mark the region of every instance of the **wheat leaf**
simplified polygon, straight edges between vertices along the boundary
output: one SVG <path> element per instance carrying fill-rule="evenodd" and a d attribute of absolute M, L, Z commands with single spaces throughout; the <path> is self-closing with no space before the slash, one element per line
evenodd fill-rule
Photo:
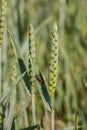
<path fill-rule="evenodd" d="M 27 69 L 24 62 L 22 58 L 18 47 L 14 39 L 14 38 L 11 33 L 9 29 L 8 28 L 8 32 L 11 42 L 11 43 L 13 47 L 14 52 L 16 57 L 16 59 L 18 62 L 18 63 L 20 70 L 21 74 L 25 72 L 26 70 L 26 73 L 23 78 L 23 80 L 27 89 L 28 89 L 28 91 L 31 95 L 31 89 L 29 77 L 27 70 Z"/>
<path fill-rule="evenodd" d="M 7 88 L 9 89 L 5 91 L 0 97 L 0 104 L 6 99 L 10 92 L 10 88 Z"/>
<path fill-rule="evenodd" d="M 37 84 L 39 91 L 39 92 L 45 105 L 48 110 L 52 110 L 51 101 L 51 100 L 47 87 L 44 79 L 40 71 L 39 72 L 39 73 L 35 75 L 36 78 L 38 82 L 38 86 Z"/>
<path fill-rule="evenodd" d="M 25 84 L 27 89 L 28 89 L 28 90 L 31 95 L 31 92 L 30 79 L 27 71 L 25 75 L 23 78 Z M 25 65 L 22 59 L 18 58 L 18 62 L 21 74 L 22 73 L 26 71 L 26 69 Z"/>
<path fill-rule="evenodd" d="M 34 125 L 36 126 L 32 126 L 25 128 L 19 130 L 33 130 L 37 128 L 38 127 L 40 126 L 38 125 Z"/>

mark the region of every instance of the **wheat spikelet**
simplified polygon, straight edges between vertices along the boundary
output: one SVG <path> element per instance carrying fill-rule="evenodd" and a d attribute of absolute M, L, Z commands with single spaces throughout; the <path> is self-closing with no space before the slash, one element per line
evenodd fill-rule
<path fill-rule="evenodd" d="M 31 57 L 33 61 L 36 62 L 36 52 L 35 43 L 34 32 L 33 27 L 30 23 L 29 26 L 29 75 L 30 79 L 31 87 L 34 87 L 35 81 L 33 71 L 32 64 L 30 59 Z"/>
<path fill-rule="evenodd" d="M 4 28 L 5 20 L 6 10 L 7 4 L 7 0 L 1 0 L 1 7 L 0 20 L 0 47 L 2 44 L 3 40 Z"/>
<path fill-rule="evenodd" d="M 52 35 L 52 41 L 50 49 L 50 58 L 49 73 L 49 83 L 48 81 L 49 85 L 49 91 L 52 98 L 54 95 L 55 90 L 57 82 L 57 78 L 58 64 L 58 46 L 59 48 L 58 43 L 58 37 L 57 28 L 57 24 L 54 24 Z"/>
<path fill-rule="evenodd" d="M 10 80 L 10 84 L 13 84 L 16 80 L 17 75 L 17 71 L 15 66 L 13 66 L 12 73 Z"/>
<path fill-rule="evenodd" d="M 10 80 L 11 89 L 9 97 L 9 112 L 7 124 L 7 130 L 10 130 L 11 129 L 14 116 L 15 109 L 16 101 L 16 87 L 11 86 L 14 84 L 15 81 L 16 83 L 17 71 L 15 66 L 13 66 L 12 72 Z"/>
<path fill-rule="evenodd" d="M 30 59 L 32 58 L 33 62 L 36 62 L 36 52 L 35 43 L 34 32 L 33 27 L 30 23 L 29 25 L 29 78 L 32 91 L 31 90 L 32 94 L 32 115 L 33 123 L 36 124 L 36 120 L 35 107 L 35 93 L 34 92 L 35 88 L 34 90 L 35 82 L 35 77 L 33 71 L 33 67 L 32 63 Z"/>

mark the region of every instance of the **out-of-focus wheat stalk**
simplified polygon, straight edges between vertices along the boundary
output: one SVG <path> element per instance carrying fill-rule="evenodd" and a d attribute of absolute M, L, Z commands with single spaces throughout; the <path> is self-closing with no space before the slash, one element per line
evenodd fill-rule
<path fill-rule="evenodd" d="M 7 4 L 7 0 L 1 0 L 1 4 L 0 17 L 0 95 L 2 90 L 1 89 L 1 46 L 3 41 L 4 29 L 5 22 L 6 10 Z"/>
<path fill-rule="evenodd" d="M 1 0 L 1 5 L 0 18 L 0 47 L 1 47 L 3 40 L 4 28 L 5 22 L 6 10 L 7 4 L 7 0 Z"/>
<path fill-rule="evenodd" d="M 1 47 L 0 49 L 0 95 L 1 93 Z"/>
<path fill-rule="evenodd" d="M 10 99 L 10 103 L 9 114 L 8 119 L 7 130 L 11 130 L 13 120 L 14 116 L 14 111 L 16 103 L 16 87 L 11 87 Z M 13 84 L 16 80 L 17 75 L 17 71 L 15 66 L 13 66 L 12 74 L 10 82 L 11 85 L 13 85 Z"/>
<path fill-rule="evenodd" d="M 36 50 L 35 45 L 34 32 L 33 27 L 30 22 L 29 27 L 29 71 L 30 83 L 32 91 L 32 114 L 33 124 L 36 124 L 36 119 L 35 106 L 35 91 L 34 93 L 35 88 L 34 90 L 35 84 L 35 80 L 33 72 L 32 64 L 30 59 L 31 57 L 33 61 L 36 62 Z"/>
<path fill-rule="evenodd" d="M 2 86 L 1 81 L 1 75 L 2 77 L 1 72 L 1 61 L 2 63 L 1 56 L 2 58 L 1 53 L 1 46 L 3 41 L 4 29 L 5 22 L 6 10 L 7 4 L 7 0 L 1 0 L 0 5 L 1 3 L 0 8 L 1 8 L 0 11 L 0 95 L 2 91 L 2 87 L 1 84 Z M 0 124 L 0 129 L 3 129 L 3 119 L 2 115 L 0 115 L 1 119 Z M 0 112 L 2 113 L 2 105 L 0 108 Z"/>

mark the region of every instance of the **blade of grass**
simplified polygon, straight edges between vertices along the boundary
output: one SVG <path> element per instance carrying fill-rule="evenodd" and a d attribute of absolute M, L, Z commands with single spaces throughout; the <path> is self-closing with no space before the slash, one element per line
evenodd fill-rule
<path fill-rule="evenodd" d="M 77 114 L 78 114 L 76 110 L 75 117 L 75 126 L 74 130 L 78 130 L 77 125 Z"/>
<path fill-rule="evenodd" d="M 22 58 L 18 47 L 15 41 L 13 36 L 12 35 L 10 30 L 8 28 L 8 32 L 10 39 L 11 43 L 13 47 L 13 48 L 16 58 L 17 61 L 20 69 L 21 74 L 22 73 L 26 71 L 27 71 L 27 69 L 24 62 Z M 26 72 L 26 74 L 23 78 L 25 85 L 29 93 L 30 95 L 31 93 L 31 88 L 29 80 L 28 72 Z"/>
<path fill-rule="evenodd" d="M 4 92 L 3 93 L 0 97 L 0 104 L 6 99 L 10 92 L 10 88 L 7 88 L 9 89 Z"/>
<path fill-rule="evenodd" d="M 7 87 L 9 88 L 0 96 L 0 104 L 7 98 L 11 90 L 11 87 Z M 24 73 L 19 76 L 16 81 L 15 83 L 14 81 L 13 87 L 17 86 L 17 85 L 22 79 L 26 73 L 25 71 Z"/>
<path fill-rule="evenodd" d="M 11 96 L 10 94 L 10 106 L 9 110 L 8 123 L 7 130 L 11 130 L 13 120 L 14 116 L 15 109 L 16 101 L 16 87 L 14 88 L 12 88 L 10 92 Z"/>
<path fill-rule="evenodd" d="M 32 126 L 25 128 L 19 130 L 33 130 L 39 127 L 39 125 L 34 125 L 36 126 Z"/>
<path fill-rule="evenodd" d="M 30 79 L 27 71 L 26 74 L 23 78 L 24 82 L 29 93 L 31 94 L 31 92 Z M 20 69 L 21 74 L 22 73 L 26 71 L 27 70 L 23 61 L 21 58 L 18 58 L 18 62 Z"/>
<path fill-rule="evenodd" d="M 11 130 L 16 130 L 15 127 L 15 120 L 13 118 L 12 126 Z"/>
<path fill-rule="evenodd" d="M 1 94 L 1 46 L 0 48 L 0 96 Z"/>
<path fill-rule="evenodd" d="M 31 100 L 32 99 L 28 100 L 30 99 L 27 99 L 23 106 L 21 108 L 18 112 L 15 118 L 16 119 L 18 119 L 28 106 Z"/>

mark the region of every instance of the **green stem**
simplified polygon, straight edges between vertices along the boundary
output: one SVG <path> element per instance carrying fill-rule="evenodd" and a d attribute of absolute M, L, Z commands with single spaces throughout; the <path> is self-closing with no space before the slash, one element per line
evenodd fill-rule
<path fill-rule="evenodd" d="M 2 106 L 0 106 L 0 119 L 1 117 L 0 126 L 0 130 L 3 130 L 3 121 L 2 110 Z M 0 96 L 2 91 L 1 82 L 1 60 L 2 62 L 1 57 L 1 45 L 0 48 Z"/>
<path fill-rule="evenodd" d="M 32 116 L 34 126 L 36 123 L 36 119 L 35 106 L 35 99 L 34 88 L 32 91 Z"/>
<path fill-rule="evenodd" d="M 51 130 L 54 130 L 55 129 L 54 126 L 55 128 L 54 123 L 54 101 L 52 97 L 52 105 L 51 118 Z"/>
<path fill-rule="evenodd" d="M 27 111 L 25 109 L 24 114 L 25 126 L 28 127 L 29 126 L 27 114 Z"/>
<path fill-rule="evenodd" d="M 27 113 L 27 110 L 25 108 L 24 115 L 24 119 L 26 127 L 30 126 L 29 125 Z M 25 96 L 24 89 L 21 89 L 19 86 L 19 90 L 21 93 L 21 95 L 25 100 Z"/>
<path fill-rule="evenodd" d="M 46 108 L 45 109 L 45 129 L 48 129 L 48 122 L 49 124 L 48 119 L 48 112 Z"/>
<path fill-rule="evenodd" d="M 0 48 L 0 96 L 1 94 L 1 46 Z"/>
<path fill-rule="evenodd" d="M 12 124 L 14 117 L 14 113 L 16 102 L 16 88 L 11 88 L 10 101 L 10 105 L 8 119 L 7 130 L 11 130 Z"/>

